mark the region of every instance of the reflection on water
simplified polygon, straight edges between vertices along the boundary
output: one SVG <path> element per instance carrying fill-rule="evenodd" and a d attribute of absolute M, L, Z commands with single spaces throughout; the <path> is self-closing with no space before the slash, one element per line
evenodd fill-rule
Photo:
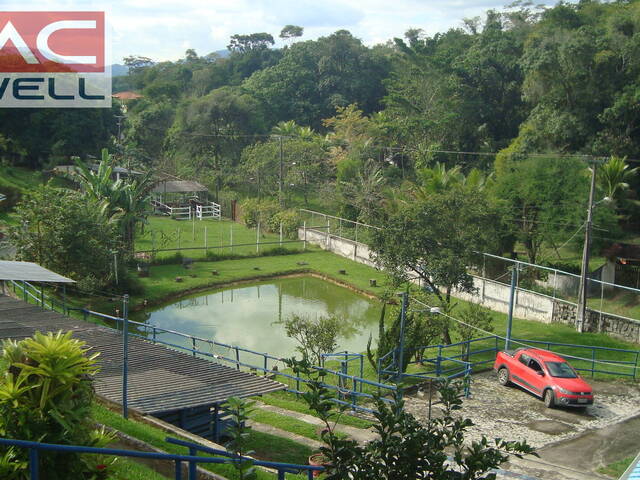
<path fill-rule="evenodd" d="M 145 314 L 148 323 L 200 337 L 282 357 L 294 356 L 297 343 L 286 336 L 283 325 L 279 323 L 293 313 L 311 316 L 334 315 L 345 320 L 345 333 L 339 340 L 338 351 L 364 352 L 370 333 L 376 338 L 378 330 L 377 325 L 381 307 L 378 301 L 368 299 L 336 285 L 313 277 L 292 278 L 271 280 L 267 282 L 224 289 L 183 299 L 173 304 Z"/>

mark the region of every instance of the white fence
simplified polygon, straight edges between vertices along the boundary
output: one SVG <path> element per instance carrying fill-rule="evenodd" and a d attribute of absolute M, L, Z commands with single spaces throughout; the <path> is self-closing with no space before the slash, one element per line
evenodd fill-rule
<path fill-rule="evenodd" d="M 329 228 L 323 225 L 307 227 L 306 225 L 297 231 L 300 239 L 357 262 L 372 266 L 376 266 L 368 245 L 330 233 Z M 549 323 L 558 320 L 558 305 L 575 306 L 575 302 L 556 296 L 556 290 L 550 295 L 530 290 L 518 285 L 516 289 L 514 311 L 514 315 L 521 318 Z M 496 280 L 479 275 L 472 275 L 474 281 L 475 293 L 470 293 L 455 291 L 452 295 L 457 298 L 472 302 L 481 304 L 495 311 L 507 313 L 509 304 L 510 290 L 509 279 Z M 631 325 L 638 324 L 638 320 L 621 315 L 605 312 L 601 309 L 590 309 L 593 315 Z M 557 285 L 561 276 L 572 277 L 575 275 L 565 272 L 555 271 Z M 608 282 L 598 282 L 600 286 L 606 286 Z"/>
<path fill-rule="evenodd" d="M 191 206 L 181 207 L 172 207 L 155 199 L 150 202 L 154 208 L 154 211 L 161 214 L 170 216 L 179 220 L 190 220 L 195 217 L 200 220 L 204 218 L 210 218 L 221 219 L 221 209 L 220 205 L 213 202 L 201 205 L 196 205 L 195 208 Z"/>

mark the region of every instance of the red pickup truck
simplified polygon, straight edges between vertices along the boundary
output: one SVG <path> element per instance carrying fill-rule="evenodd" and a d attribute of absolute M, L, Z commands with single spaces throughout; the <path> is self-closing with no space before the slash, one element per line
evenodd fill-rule
<path fill-rule="evenodd" d="M 593 396 L 592 387 L 582 379 L 576 371 L 561 356 L 545 350 L 530 348 L 521 348 L 514 351 L 510 350 L 498 352 L 494 365 L 494 369 L 497 373 L 498 381 L 501 385 L 515 384 L 543 399 L 546 406 L 550 408 L 557 406 L 570 406 L 583 407 L 593 403 Z"/>

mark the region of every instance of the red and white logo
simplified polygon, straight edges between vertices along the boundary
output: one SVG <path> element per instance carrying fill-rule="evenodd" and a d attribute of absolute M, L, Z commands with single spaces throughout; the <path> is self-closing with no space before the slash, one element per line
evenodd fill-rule
<path fill-rule="evenodd" d="M 62 12 L 42 11 L 0 11 L 0 107 L 99 107 L 110 106 L 111 81 L 106 62 L 106 40 L 105 13 L 101 11 L 66 11 Z"/>
<path fill-rule="evenodd" d="M 85 72 L 104 72 L 105 60 L 105 35 L 104 12 L 0 12 L 0 72 L 62 72 L 66 71 Z"/>

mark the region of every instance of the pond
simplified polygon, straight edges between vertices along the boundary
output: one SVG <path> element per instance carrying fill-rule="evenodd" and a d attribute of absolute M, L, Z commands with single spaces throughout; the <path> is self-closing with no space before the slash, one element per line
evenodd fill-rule
<path fill-rule="evenodd" d="M 274 279 L 259 283 L 230 287 L 188 297 L 170 305 L 145 313 L 143 318 L 134 318 L 140 321 L 145 320 L 150 324 L 207 339 L 285 358 L 295 355 L 297 342 L 287 337 L 282 322 L 292 314 L 306 315 L 312 318 L 333 315 L 343 320 L 344 330 L 339 338 L 337 351 L 364 352 L 371 333 L 375 344 L 378 332 L 378 321 L 381 310 L 380 302 L 367 298 L 348 289 L 317 278 L 301 277 Z M 188 341 L 177 342 L 175 336 L 159 334 L 158 339 L 187 346 Z M 222 354 L 226 352 L 211 351 Z"/>

